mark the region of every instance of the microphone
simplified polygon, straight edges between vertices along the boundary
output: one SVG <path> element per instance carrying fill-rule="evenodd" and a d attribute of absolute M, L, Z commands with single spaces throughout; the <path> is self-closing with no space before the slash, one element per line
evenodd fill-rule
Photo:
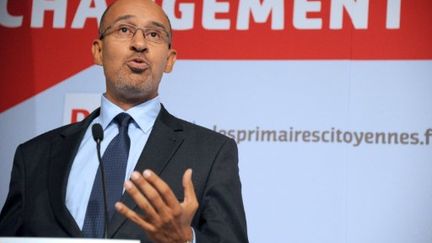
<path fill-rule="evenodd" d="M 108 237 L 108 215 L 107 198 L 106 191 L 105 178 L 103 162 L 101 157 L 100 148 L 101 141 L 103 140 L 103 131 L 102 127 L 99 123 L 95 123 L 92 127 L 92 136 L 96 143 L 98 160 L 99 162 L 99 168 L 101 173 L 102 187 L 103 194 L 104 208 L 104 238 L 107 239 Z"/>
<path fill-rule="evenodd" d="M 102 127 L 99 123 L 95 123 L 94 125 L 93 123 L 92 129 L 92 133 L 93 137 L 99 147 L 101 141 L 103 140 L 103 136 L 104 136 Z"/>

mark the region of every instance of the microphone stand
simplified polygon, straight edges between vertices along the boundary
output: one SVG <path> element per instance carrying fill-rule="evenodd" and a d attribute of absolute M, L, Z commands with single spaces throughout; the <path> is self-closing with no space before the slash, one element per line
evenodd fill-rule
<path fill-rule="evenodd" d="M 101 173 L 102 187 L 103 194 L 104 210 L 104 238 L 108 240 L 108 214 L 107 199 L 105 179 L 104 167 L 103 162 L 101 157 L 100 146 L 101 142 L 103 139 L 103 130 L 100 124 L 97 123 L 92 126 L 92 131 L 93 137 L 96 143 L 97 153 L 98 158 L 99 162 L 99 169 Z"/>

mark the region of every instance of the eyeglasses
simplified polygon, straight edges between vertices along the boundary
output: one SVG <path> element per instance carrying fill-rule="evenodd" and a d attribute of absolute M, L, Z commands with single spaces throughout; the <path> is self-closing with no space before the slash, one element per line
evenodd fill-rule
<path fill-rule="evenodd" d="M 140 28 L 134 25 L 128 24 L 124 24 L 120 23 L 120 24 L 113 25 L 106 28 L 105 31 L 100 34 L 99 39 L 103 40 L 102 39 L 107 36 L 111 35 L 117 39 L 122 40 L 130 40 L 134 37 L 138 30 L 142 31 L 145 39 L 148 41 L 159 44 L 166 43 L 170 44 L 170 36 L 168 32 L 162 29 L 156 28 Z"/>

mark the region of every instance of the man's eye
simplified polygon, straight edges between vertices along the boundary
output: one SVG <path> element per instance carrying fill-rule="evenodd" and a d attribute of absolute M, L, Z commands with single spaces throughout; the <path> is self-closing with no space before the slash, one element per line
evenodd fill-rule
<path fill-rule="evenodd" d="M 160 37 L 160 33 L 156 31 L 150 31 L 147 33 L 147 37 L 153 39 L 159 39 Z"/>
<path fill-rule="evenodd" d="M 122 26 L 118 27 L 118 33 L 121 34 L 128 34 L 133 33 L 132 28 L 128 26 Z"/>

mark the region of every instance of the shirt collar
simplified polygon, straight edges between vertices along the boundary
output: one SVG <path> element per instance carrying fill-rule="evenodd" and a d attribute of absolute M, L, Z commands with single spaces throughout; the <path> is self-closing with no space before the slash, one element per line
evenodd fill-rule
<path fill-rule="evenodd" d="M 156 97 L 131 108 L 126 111 L 123 110 L 119 107 L 106 98 L 105 95 L 102 95 L 101 100 L 100 118 L 100 122 L 104 130 L 109 126 L 115 116 L 116 116 L 120 113 L 125 112 L 130 115 L 133 119 L 135 124 L 145 133 L 149 132 L 153 125 L 160 111 L 161 107 L 160 100 L 159 96 Z"/>

